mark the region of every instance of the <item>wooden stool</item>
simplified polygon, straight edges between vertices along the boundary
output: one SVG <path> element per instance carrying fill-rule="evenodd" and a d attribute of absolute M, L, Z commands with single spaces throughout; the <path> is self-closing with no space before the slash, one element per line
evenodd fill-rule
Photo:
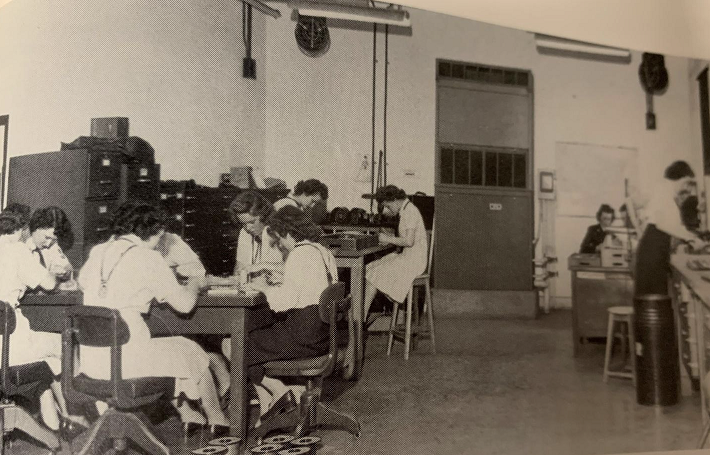
<path fill-rule="evenodd" d="M 609 315 L 603 378 L 604 382 L 608 382 L 609 377 L 627 378 L 632 379 L 634 385 L 636 385 L 635 339 L 633 317 L 634 313 L 633 307 L 629 306 L 617 306 L 608 308 Z M 613 344 L 615 335 L 614 330 L 615 323 L 624 324 L 625 322 L 628 332 L 629 353 L 631 358 L 631 372 L 623 371 L 610 371 L 610 366 Z M 626 356 L 626 343 L 625 335 L 622 330 L 621 334 L 622 344 L 622 350 Z"/>

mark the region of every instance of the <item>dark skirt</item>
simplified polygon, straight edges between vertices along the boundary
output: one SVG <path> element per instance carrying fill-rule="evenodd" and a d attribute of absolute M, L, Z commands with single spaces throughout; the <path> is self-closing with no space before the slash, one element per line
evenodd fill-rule
<path fill-rule="evenodd" d="M 246 360 L 249 378 L 253 383 L 260 383 L 264 375 L 263 365 L 269 361 L 280 360 L 287 360 L 314 357 L 326 354 L 329 348 L 329 327 L 320 318 L 318 305 L 312 305 L 305 308 L 289 310 L 277 313 L 269 309 L 257 310 L 250 314 L 246 350 Z"/>
<path fill-rule="evenodd" d="M 670 247 L 671 239 L 668 234 L 656 228 L 655 224 L 648 224 L 639 242 L 636 253 L 635 286 L 635 296 L 640 296 L 648 294 L 653 294 L 668 295 L 668 282 L 670 270 Z"/>

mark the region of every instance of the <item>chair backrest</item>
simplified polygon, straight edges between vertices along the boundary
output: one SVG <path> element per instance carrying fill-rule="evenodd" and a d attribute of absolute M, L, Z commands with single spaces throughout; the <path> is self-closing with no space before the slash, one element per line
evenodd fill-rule
<path fill-rule="evenodd" d="M 16 325 L 16 317 L 14 309 L 6 302 L 0 300 L 0 335 L 2 335 L 2 350 L 0 368 L 0 393 L 4 395 L 8 390 L 7 378 L 9 365 L 9 351 L 10 335 L 15 331 Z"/>
<path fill-rule="evenodd" d="M 66 396 L 81 394 L 73 388 L 74 368 L 74 358 L 75 346 L 109 347 L 111 359 L 111 380 L 113 391 L 113 399 L 118 401 L 118 383 L 121 379 L 121 346 L 127 343 L 130 338 L 130 330 L 118 310 L 103 307 L 91 306 L 76 306 L 65 309 L 65 327 L 63 332 L 62 355 L 63 370 L 62 379 L 62 388 Z"/>
<path fill-rule="evenodd" d="M 350 297 L 346 295 L 346 287 L 344 282 L 335 282 L 327 287 L 321 294 L 319 302 L 319 312 L 322 322 L 329 325 L 329 359 L 328 364 L 325 369 L 323 375 L 327 376 L 332 373 L 337 358 L 338 346 L 338 330 L 337 323 L 350 307 Z"/>

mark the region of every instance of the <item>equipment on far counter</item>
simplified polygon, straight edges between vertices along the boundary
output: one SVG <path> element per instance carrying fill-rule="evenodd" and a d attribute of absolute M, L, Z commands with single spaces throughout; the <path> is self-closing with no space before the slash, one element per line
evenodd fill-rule
<path fill-rule="evenodd" d="M 324 235 L 320 238 L 319 243 L 329 248 L 337 248 L 341 250 L 354 251 L 358 251 L 379 245 L 378 236 L 369 234 L 348 232 L 343 232 L 334 234 Z"/>

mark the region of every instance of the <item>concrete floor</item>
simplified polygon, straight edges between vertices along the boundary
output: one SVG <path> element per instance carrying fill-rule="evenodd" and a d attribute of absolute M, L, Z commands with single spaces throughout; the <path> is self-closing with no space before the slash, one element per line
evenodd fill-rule
<path fill-rule="evenodd" d="M 685 397 L 674 407 L 662 409 L 637 405 L 633 386 L 629 380 L 613 379 L 607 384 L 602 383 L 603 344 L 587 344 L 577 359 L 572 358 L 570 311 L 557 311 L 533 321 L 437 319 L 438 354 L 430 355 L 428 342 L 423 341 L 407 363 L 401 358 L 402 346 L 397 344 L 392 358 L 385 357 L 385 337 L 371 334 L 367 343 L 367 358 L 363 377 L 356 383 L 331 382 L 325 398 L 334 408 L 360 416 L 363 432 L 358 440 L 343 432 L 322 431 L 314 434 L 323 437 L 324 446 L 317 453 L 382 455 L 413 454 L 523 454 L 570 455 L 625 453 L 693 448 L 702 427 L 699 396 Z M 194 438 L 186 446 L 181 443 L 176 419 L 171 419 L 159 426 L 159 431 L 178 455 L 187 454 L 200 444 Z M 47 453 L 21 440 L 15 442 L 10 453 L 19 455 Z"/>

